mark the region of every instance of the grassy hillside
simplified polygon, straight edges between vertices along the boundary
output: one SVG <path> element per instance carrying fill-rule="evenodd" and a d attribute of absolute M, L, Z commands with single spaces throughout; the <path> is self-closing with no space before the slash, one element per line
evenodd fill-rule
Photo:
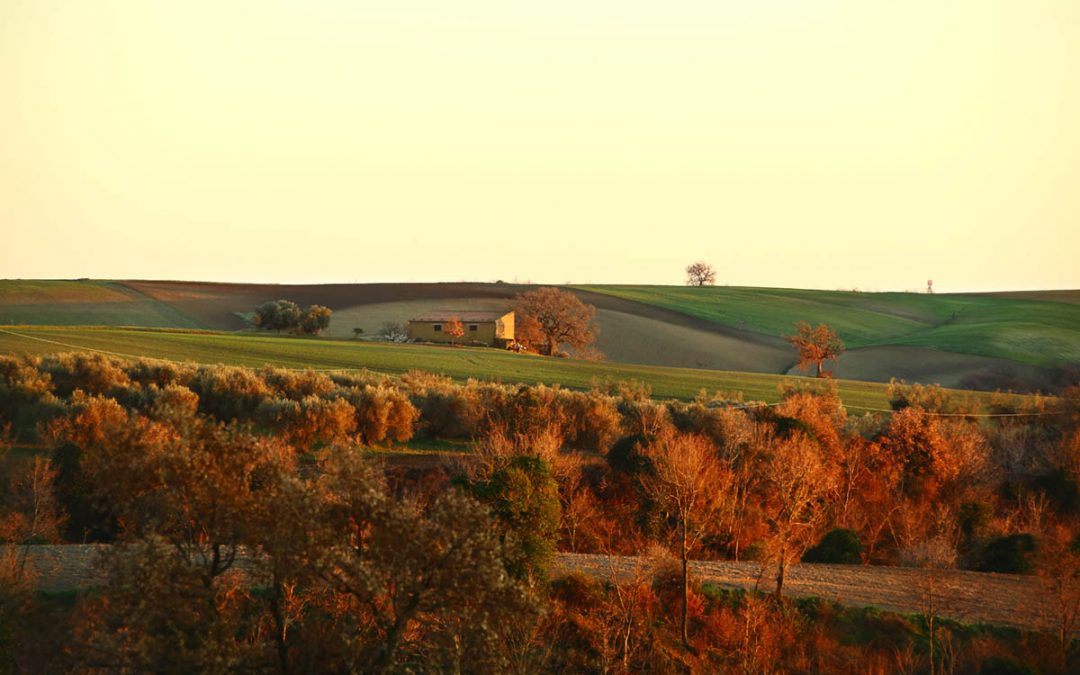
<path fill-rule="evenodd" d="M 694 288 L 675 286 L 580 286 L 572 289 L 598 309 L 599 349 L 615 363 L 784 374 L 795 365 L 794 351 L 782 339 L 796 321 L 823 322 L 836 326 L 850 351 L 833 370 L 842 378 L 885 381 L 892 377 L 954 385 L 1048 387 L 1047 366 L 1080 362 L 1080 291 L 934 295 L 724 287 Z M 355 327 L 370 335 L 386 321 L 401 322 L 431 308 L 487 309 L 508 306 L 525 285 L 472 283 L 283 285 L 158 281 L 0 281 L 0 324 L 131 326 L 211 329 L 229 331 L 250 329 L 245 317 L 264 300 L 286 298 L 302 304 L 325 304 L 335 311 L 330 337 L 350 338 Z"/>
<path fill-rule="evenodd" d="M 2 280 L 0 284 L 0 325 L 27 324 L 54 325 L 93 325 L 195 328 L 202 327 L 201 323 L 173 306 L 155 299 L 119 282 L 87 280 L 74 281 L 60 280 L 33 281 L 15 280 Z"/>
<path fill-rule="evenodd" d="M 795 321 L 831 324 L 850 348 L 893 345 L 909 345 L 1010 360 L 1019 363 L 1044 366 L 1080 361 L 1080 308 L 1078 304 L 985 294 L 945 294 L 881 293 L 725 287 L 617 286 L 583 286 L 583 290 L 665 308 L 733 328 L 775 335 L 789 334 Z"/>
<path fill-rule="evenodd" d="M 498 350 L 366 343 L 257 335 L 108 328 L 56 328 L 24 327 L 0 330 L 0 353 L 39 354 L 91 348 L 129 357 L 141 356 L 202 363 L 223 363 L 252 366 L 273 365 L 298 368 L 335 369 L 366 369 L 398 375 L 414 368 L 441 373 L 457 379 L 473 378 L 514 383 L 558 383 L 567 387 L 585 389 L 596 383 L 636 380 L 650 384 L 655 396 L 690 399 L 703 389 L 713 392 L 742 392 L 748 400 L 778 401 L 780 383 L 810 380 L 776 375 L 602 363 L 514 354 Z M 884 384 L 839 380 L 839 393 L 850 407 L 887 408 Z"/>

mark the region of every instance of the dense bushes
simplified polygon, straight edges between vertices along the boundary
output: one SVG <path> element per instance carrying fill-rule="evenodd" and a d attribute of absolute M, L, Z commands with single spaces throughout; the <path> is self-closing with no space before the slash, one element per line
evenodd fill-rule
<path fill-rule="evenodd" d="M 63 355 L 44 358 L 0 358 L 0 436 L 0 451 L 15 438 L 32 438 L 52 454 L 13 470 L 0 461 L 0 535 L 5 541 L 119 541 L 101 597 L 80 602 L 69 654 L 106 658 L 115 670 L 150 668 L 162 658 L 192 670 L 243 663 L 276 670 L 399 670 L 758 671 L 772 669 L 814 672 L 925 670 L 929 664 L 923 627 L 904 618 L 855 614 L 820 601 L 793 603 L 695 588 L 686 591 L 687 636 L 670 608 L 681 604 L 679 570 L 654 576 L 627 568 L 601 582 L 579 577 L 555 581 L 544 612 L 538 605 L 555 545 L 581 552 L 640 553 L 650 546 L 686 550 L 692 558 L 755 558 L 782 572 L 789 562 L 952 564 L 1009 573 L 1033 573 L 1060 597 L 1080 592 L 1076 487 L 1080 472 L 1080 392 L 1038 404 L 1039 416 L 978 420 L 939 389 L 894 390 L 898 411 L 888 416 L 849 416 L 830 389 L 791 390 L 774 406 L 755 406 L 702 396 L 692 402 L 656 402 L 642 386 L 619 385 L 582 392 L 553 387 L 466 382 L 415 372 L 403 377 L 123 361 L 98 356 Z M 472 455 L 434 470 L 400 469 L 391 480 L 360 456 L 357 446 L 406 442 L 416 434 L 472 441 Z M 941 631 L 935 665 L 963 672 L 1008 668 L 1009 659 L 1043 653 L 1029 646 Z M 233 559 L 242 549 L 260 552 L 257 590 L 238 581 Z M 1067 633 L 1039 664 L 1044 673 L 1071 666 Z M 680 463 L 672 448 L 692 448 L 694 463 Z M 1002 398 L 1003 411 L 1021 404 Z"/>
<path fill-rule="evenodd" d="M 857 533 L 851 529 L 839 528 L 828 532 L 817 545 L 807 550 L 802 558 L 804 562 L 842 564 L 857 564 L 861 563 L 862 546 Z"/>
<path fill-rule="evenodd" d="M 368 444 L 380 444 L 388 440 L 404 442 L 412 438 L 420 413 L 404 393 L 395 388 L 379 385 L 365 385 L 361 387 L 352 387 L 342 392 L 342 399 L 352 405 L 355 412 L 355 423 L 358 442 Z"/>
<path fill-rule="evenodd" d="M 978 569 L 982 571 L 1016 574 L 1026 574 L 1033 571 L 1033 556 L 1036 550 L 1036 540 L 1030 533 L 1022 533 L 992 538 L 984 547 Z"/>
<path fill-rule="evenodd" d="M 286 300 L 264 302 L 255 309 L 253 322 L 256 327 L 279 332 L 285 330 L 315 335 L 328 328 L 333 311 L 325 306 L 317 305 L 312 305 L 306 310 L 302 310 L 296 303 Z"/>
<path fill-rule="evenodd" d="M 555 550 L 555 544 L 560 521 L 560 507 L 558 487 L 546 462 L 538 457 L 516 456 L 501 466 L 496 467 L 489 475 L 461 482 L 482 503 L 486 504 L 501 527 L 508 571 L 518 579 L 545 578 Z"/>
<path fill-rule="evenodd" d="M 971 403 L 936 387 L 889 387 L 897 412 L 888 416 L 849 417 L 829 387 L 786 391 L 782 403 L 767 408 L 703 395 L 691 402 L 655 401 L 646 387 L 632 383 L 608 385 L 585 392 L 545 386 L 516 386 L 474 381 L 459 383 L 430 373 L 411 372 L 400 378 L 364 373 L 333 373 L 117 360 L 98 354 L 65 354 L 46 357 L 0 357 L 0 424 L 10 424 L 11 438 L 72 445 L 60 466 L 63 485 L 79 461 L 78 450 L 133 423 L 128 415 L 163 424 L 197 413 L 219 422 L 278 437 L 298 452 L 343 446 L 404 443 L 418 434 L 432 439 L 467 440 L 492 466 L 515 454 L 542 457 L 556 475 L 569 528 L 562 528 L 576 550 L 629 550 L 666 532 L 663 511 L 642 488 L 649 470 L 648 441 L 673 431 L 705 438 L 730 483 L 723 507 L 692 554 L 705 557 L 795 555 L 778 539 L 797 532 L 798 554 L 832 530 L 854 531 L 868 563 L 909 563 L 930 559 L 972 567 L 984 566 L 984 551 L 991 540 L 1029 531 L 1037 541 L 1047 527 L 1061 523 L 1071 529 L 1080 505 L 1080 407 L 1077 389 L 1057 399 L 995 397 L 996 410 L 1039 414 L 982 421 L 968 417 Z M 815 475 L 804 484 L 782 470 L 791 455 Z M 573 450 L 608 458 L 591 464 L 566 458 Z M 84 531 L 108 529 L 108 522 L 82 523 Z M 785 493 L 803 501 L 790 512 Z M 809 560 L 826 553 L 814 548 Z"/>
<path fill-rule="evenodd" d="M 343 399 L 328 400 L 313 396 L 307 396 L 298 400 L 276 398 L 263 400 L 255 412 L 255 420 L 298 448 L 308 448 L 315 444 L 332 444 L 346 441 L 356 430 L 356 409 Z"/>

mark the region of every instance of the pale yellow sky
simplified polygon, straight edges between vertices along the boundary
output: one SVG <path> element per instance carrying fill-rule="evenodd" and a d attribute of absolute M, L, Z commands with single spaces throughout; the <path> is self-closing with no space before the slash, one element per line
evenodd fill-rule
<path fill-rule="evenodd" d="M 682 283 L 682 267 L 698 257 L 716 264 L 721 284 L 896 290 L 923 287 L 930 276 L 940 290 L 1080 287 L 1080 4 L 1078 0 L 812 0 L 600 2 L 273 0 L 232 1 L 0 0 L 0 277 L 166 278 L 281 281 L 411 281 L 528 279 L 539 282 Z"/>

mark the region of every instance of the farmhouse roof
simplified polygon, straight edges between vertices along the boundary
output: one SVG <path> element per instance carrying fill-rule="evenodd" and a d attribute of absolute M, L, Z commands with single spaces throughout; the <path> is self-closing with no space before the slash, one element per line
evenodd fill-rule
<path fill-rule="evenodd" d="M 415 317 L 410 321 L 419 322 L 446 322 L 456 318 L 463 322 L 493 322 L 512 312 L 509 310 L 468 310 L 434 309 Z"/>

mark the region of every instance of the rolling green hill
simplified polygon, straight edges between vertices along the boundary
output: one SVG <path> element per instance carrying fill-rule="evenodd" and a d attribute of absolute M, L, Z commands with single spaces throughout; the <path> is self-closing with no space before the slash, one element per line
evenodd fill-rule
<path fill-rule="evenodd" d="M 836 329 L 849 348 L 900 345 L 925 347 L 951 352 L 984 356 L 1039 366 L 1080 361 L 1080 304 L 1012 297 L 992 294 L 948 294 L 880 293 L 725 287 L 617 286 L 581 286 L 583 290 L 668 309 L 728 327 L 778 336 L 790 333 L 795 322 L 827 323 Z"/>
<path fill-rule="evenodd" d="M 395 375 L 416 369 L 440 373 L 460 380 L 472 378 L 510 383 L 549 383 L 583 390 L 597 384 L 634 380 L 647 383 L 656 397 L 691 399 L 703 389 L 709 392 L 742 393 L 747 400 L 778 401 L 781 383 L 821 383 L 810 379 L 763 374 L 630 365 L 522 355 L 491 349 L 365 343 L 281 336 L 117 328 L 21 327 L 0 329 L 0 353 L 39 354 L 93 349 L 128 358 L 143 357 L 206 363 L 340 370 L 364 369 Z M 854 408 L 887 408 L 884 384 L 841 380 L 836 382 L 844 402 Z"/>
<path fill-rule="evenodd" d="M 783 339 L 798 321 L 832 324 L 848 345 L 848 353 L 832 370 L 841 378 L 885 382 L 892 377 L 956 387 L 1011 387 L 1048 388 L 1055 380 L 1050 368 L 1065 364 L 1080 364 L 1080 291 L 1059 291 L 975 294 L 870 293 L 767 288 L 655 286 L 577 286 L 570 289 L 597 308 L 598 347 L 612 363 L 782 374 L 794 372 L 795 355 Z M 0 325 L 80 325 L 210 329 L 222 331 L 251 331 L 245 317 L 264 300 L 286 298 L 304 305 L 318 302 L 335 310 L 329 337 L 348 338 L 356 328 L 371 336 L 385 321 L 401 322 L 432 308 L 489 309 L 510 306 L 514 295 L 530 287 L 498 283 L 285 285 L 158 281 L 84 281 L 0 281 Z"/>
<path fill-rule="evenodd" d="M 0 282 L 0 325 L 25 324 L 48 325 L 118 325 L 160 327 L 194 328 L 203 327 L 200 322 L 169 304 L 151 297 L 120 282 L 85 280 L 74 281 L 60 280 L 38 281 L 4 280 Z"/>

